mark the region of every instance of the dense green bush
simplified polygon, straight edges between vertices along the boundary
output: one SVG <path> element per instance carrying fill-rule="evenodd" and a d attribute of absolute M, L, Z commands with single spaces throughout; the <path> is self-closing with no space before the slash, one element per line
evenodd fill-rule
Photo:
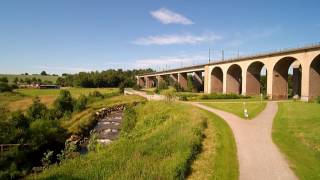
<path fill-rule="evenodd" d="M 73 107 L 74 101 L 72 97 L 70 92 L 66 90 L 61 90 L 59 96 L 57 98 L 54 102 L 54 107 L 59 113 L 63 114 L 67 112 L 73 112 Z"/>
<path fill-rule="evenodd" d="M 317 96 L 316 101 L 316 103 L 320 104 L 320 96 Z"/>
<path fill-rule="evenodd" d="M 223 94 L 213 93 L 211 94 L 204 94 L 199 96 L 199 99 L 204 99 L 202 100 L 211 99 L 246 99 L 250 98 L 250 96 L 246 96 L 235 94 Z"/>
<path fill-rule="evenodd" d="M 7 83 L 9 82 L 7 77 L 0 77 L 0 82 Z"/>
<path fill-rule="evenodd" d="M 7 83 L 5 82 L 0 82 L 0 92 L 12 92 L 13 89 L 14 88 Z"/>
<path fill-rule="evenodd" d="M 39 97 L 35 97 L 33 101 L 33 104 L 28 108 L 26 113 L 28 117 L 29 117 L 33 120 L 42 118 L 42 117 L 46 116 L 46 114 L 48 111 L 47 107 L 42 103 L 41 104 L 40 99 Z"/>

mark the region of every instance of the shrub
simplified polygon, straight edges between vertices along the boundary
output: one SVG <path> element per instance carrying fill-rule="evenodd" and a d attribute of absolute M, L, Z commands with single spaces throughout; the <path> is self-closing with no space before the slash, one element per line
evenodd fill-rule
<path fill-rule="evenodd" d="M 199 98 L 204 100 L 207 99 L 246 99 L 250 98 L 250 96 L 246 96 L 234 94 L 223 94 L 214 93 L 210 94 L 204 94 L 199 96 Z"/>
<path fill-rule="evenodd" d="M 134 91 L 135 90 L 141 90 L 141 86 L 136 84 L 133 86 Z"/>
<path fill-rule="evenodd" d="M 316 103 L 320 104 L 320 96 L 317 96 L 316 101 Z"/>
<path fill-rule="evenodd" d="M 187 95 L 181 95 L 180 97 L 179 95 L 179 100 L 183 101 L 187 101 L 188 99 L 187 100 Z"/>
<path fill-rule="evenodd" d="M 90 97 L 95 97 L 104 98 L 104 95 L 103 94 L 96 90 L 90 93 L 89 94 Z"/>
<path fill-rule="evenodd" d="M 7 83 L 9 82 L 7 77 L 0 77 L 0 82 Z"/>
<path fill-rule="evenodd" d="M 35 97 L 33 101 L 33 103 L 27 110 L 27 116 L 31 119 L 33 120 L 42 118 L 42 117 L 46 116 L 46 114 L 48 110 L 46 106 L 42 103 L 41 104 L 40 99 L 39 97 Z"/>
<path fill-rule="evenodd" d="M 165 95 L 165 98 L 167 101 L 171 101 L 175 96 L 176 90 L 172 88 L 172 89 L 163 90 L 161 93 L 164 97 Z"/>
<path fill-rule="evenodd" d="M 175 82 L 173 85 L 174 89 L 178 92 L 180 92 L 184 91 L 183 86 L 182 88 L 178 82 Z"/>
<path fill-rule="evenodd" d="M 73 110 L 73 99 L 70 92 L 66 90 L 61 90 L 59 95 L 55 101 L 54 102 L 54 108 L 59 112 L 62 114 L 64 114 L 66 112 L 72 112 Z"/>
<path fill-rule="evenodd" d="M 75 101 L 73 102 L 75 102 L 74 105 L 74 111 L 75 111 L 79 112 L 85 109 L 87 105 L 88 101 L 88 98 L 84 95 L 80 95 L 78 99 Z"/>
<path fill-rule="evenodd" d="M 0 82 L 0 92 L 12 92 L 13 89 L 12 86 L 11 87 L 8 83 L 4 82 Z"/>

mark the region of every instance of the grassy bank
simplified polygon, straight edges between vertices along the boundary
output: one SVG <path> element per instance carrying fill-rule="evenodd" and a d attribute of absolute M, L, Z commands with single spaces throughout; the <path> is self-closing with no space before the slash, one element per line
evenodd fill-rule
<path fill-rule="evenodd" d="M 210 112 L 204 111 L 203 112 L 208 119 L 207 122 L 207 127 L 204 131 L 204 139 L 202 143 L 202 150 L 196 159 L 192 166 L 191 174 L 187 179 L 210 179 L 233 180 L 238 179 L 239 174 L 239 170 L 237 156 L 236 146 L 234 138 L 231 130 L 224 120 Z"/>
<path fill-rule="evenodd" d="M 320 104 L 307 103 L 297 102 L 285 103 L 279 103 L 279 109 L 274 121 L 273 128 L 273 132 L 272 136 L 274 141 L 285 155 L 290 162 L 290 166 L 294 171 L 299 178 L 305 180 L 320 179 L 320 114 L 319 112 L 320 108 Z"/>
<path fill-rule="evenodd" d="M 229 112 L 238 116 L 242 118 L 246 118 L 244 116 L 244 107 L 243 102 L 220 102 L 212 103 L 206 102 L 208 103 L 201 103 L 204 105 L 214 108 L 219 109 L 224 111 Z M 246 109 L 247 108 L 249 116 L 249 119 L 253 119 L 255 117 L 261 112 L 263 111 L 266 105 L 266 102 L 247 102 L 245 105 Z"/>
<path fill-rule="evenodd" d="M 71 134 L 81 134 L 85 132 L 95 124 L 96 120 L 96 119 L 93 118 L 93 114 L 97 111 L 102 108 L 109 107 L 116 105 L 123 104 L 131 104 L 135 102 L 140 102 L 145 101 L 145 99 L 139 96 L 129 96 L 119 95 L 121 96 L 117 96 L 98 100 L 88 105 L 88 107 L 83 111 L 72 115 L 71 119 L 66 119 L 66 120 L 62 122 L 62 127 L 63 127 Z"/>
<path fill-rule="evenodd" d="M 30 177 L 32 178 L 41 179 L 73 178 L 79 179 L 183 179 L 188 171 L 191 163 L 200 148 L 202 137 L 202 132 L 206 119 L 199 109 L 182 104 L 176 103 L 170 104 L 163 102 L 149 102 L 144 105 L 138 105 L 135 109 L 137 119 L 135 125 L 132 130 L 118 140 L 97 152 L 91 152 L 87 155 L 66 161 L 59 166 L 53 166 L 37 176 Z"/>

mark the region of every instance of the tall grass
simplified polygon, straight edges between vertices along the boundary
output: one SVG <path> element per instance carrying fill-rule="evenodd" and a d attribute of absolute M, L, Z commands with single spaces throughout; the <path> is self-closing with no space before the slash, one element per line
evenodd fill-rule
<path fill-rule="evenodd" d="M 120 96 L 116 96 L 108 98 L 100 99 L 100 100 L 93 103 L 89 104 L 87 108 L 83 111 L 72 115 L 71 119 L 66 119 L 62 121 L 62 127 L 63 127 L 71 134 L 84 134 L 88 132 L 95 124 L 97 120 L 94 116 L 95 112 L 100 109 L 103 108 L 121 104 L 131 104 L 135 102 L 138 102 L 145 101 L 145 99 L 141 97 L 137 96 L 126 96 L 122 95 Z"/>
<path fill-rule="evenodd" d="M 44 179 L 71 178 L 78 179 L 184 179 L 190 167 L 192 161 L 200 150 L 202 137 L 202 132 L 205 125 L 206 119 L 199 109 L 185 104 L 176 103 L 154 102 L 148 102 L 145 104 L 141 104 L 134 108 L 136 116 L 135 126 L 131 127 L 126 136 L 121 136 L 120 139 L 110 144 L 104 149 L 97 152 L 91 152 L 87 155 L 66 161 L 59 166 L 56 165 L 46 170 L 42 173 L 36 176 L 29 177 L 29 178 Z"/>

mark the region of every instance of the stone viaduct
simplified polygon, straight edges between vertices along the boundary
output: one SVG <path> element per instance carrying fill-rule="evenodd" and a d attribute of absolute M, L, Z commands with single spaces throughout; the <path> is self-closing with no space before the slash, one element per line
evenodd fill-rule
<path fill-rule="evenodd" d="M 289 68 L 292 67 L 292 71 L 293 95 L 298 95 L 302 100 L 306 101 L 311 100 L 320 95 L 320 44 L 307 46 L 301 48 L 289 49 L 275 52 L 243 57 L 205 64 L 168 70 L 166 71 L 150 73 L 137 76 L 137 84 L 147 88 L 157 86 L 159 82 L 163 80 L 177 82 L 181 87 L 186 88 L 188 75 L 192 75 L 192 79 L 197 85 L 202 86 L 204 93 L 233 93 L 245 95 L 259 95 L 261 84 L 261 73 L 262 69 L 266 69 L 267 93 L 268 97 L 273 100 L 288 99 L 288 80 Z"/>

